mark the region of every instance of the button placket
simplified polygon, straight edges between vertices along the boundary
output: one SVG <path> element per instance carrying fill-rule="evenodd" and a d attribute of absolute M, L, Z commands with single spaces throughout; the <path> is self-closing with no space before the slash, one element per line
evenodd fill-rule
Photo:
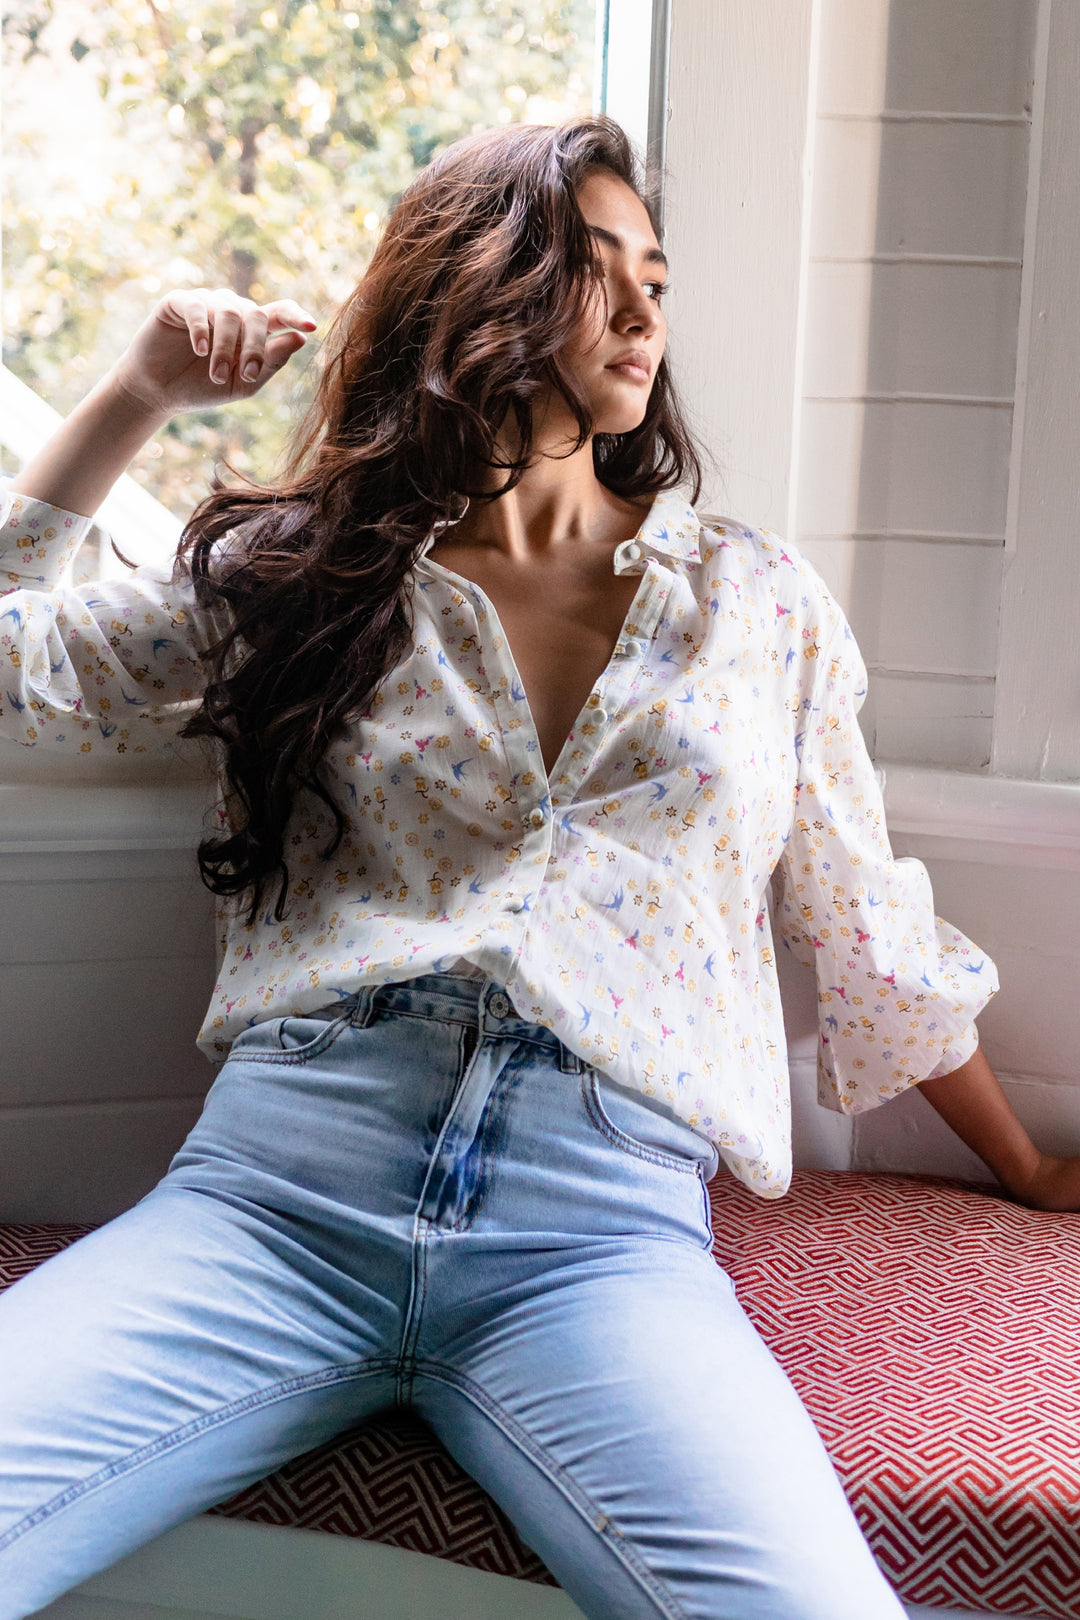
<path fill-rule="evenodd" d="M 594 689 L 599 702 L 583 711 L 582 718 L 600 726 L 606 725 L 627 703 L 640 672 L 638 659 L 644 655 L 662 613 L 667 592 L 660 584 L 661 567 L 651 558 L 643 572 L 643 584 L 626 619 L 628 629 L 616 644 L 613 656 Z M 594 768 L 596 754 L 601 738 L 582 738 L 567 767 L 552 779 L 552 815 L 572 805 L 585 778 Z M 640 649 L 638 658 L 626 657 L 620 650 L 632 642 Z"/>

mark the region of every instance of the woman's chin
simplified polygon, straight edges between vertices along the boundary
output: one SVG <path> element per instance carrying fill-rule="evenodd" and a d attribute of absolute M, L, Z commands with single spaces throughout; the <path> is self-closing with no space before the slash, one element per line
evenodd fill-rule
<path fill-rule="evenodd" d="M 636 408 L 630 409 L 624 405 L 598 410 L 595 414 L 595 432 L 605 434 L 623 434 L 639 427 L 644 419 L 647 396 L 643 394 L 642 400 Z"/>

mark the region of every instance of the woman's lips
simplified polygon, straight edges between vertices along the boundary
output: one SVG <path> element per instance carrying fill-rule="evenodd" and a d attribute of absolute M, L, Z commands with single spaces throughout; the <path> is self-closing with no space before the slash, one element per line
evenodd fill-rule
<path fill-rule="evenodd" d="M 610 365 L 604 369 L 610 369 L 635 380 L 647 382 L 650 380 L 650 374 L 648 370 L 641 366 L 628 362 L 624 362 Z"/>

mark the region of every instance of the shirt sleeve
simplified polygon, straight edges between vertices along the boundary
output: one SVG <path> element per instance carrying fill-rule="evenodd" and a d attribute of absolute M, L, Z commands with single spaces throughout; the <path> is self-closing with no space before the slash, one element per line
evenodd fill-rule
<path fill-rule="evenodd" d="M 785 946 L 816 973 L 818 996 L 818 1101 L 846 1115 L 862 1112 L 931 1077 L 947 1074 L 965 1062 L 979 1045 L 974 1019 L 999 988 L 996 964 L 957 929 L 935 913 L 929 875 L 919 859 L 892 856 L 881 792 L 856 716 L 866 695 L 866 667 L 845 618 L 834 602 L 835 626 L 820 655 L 811 698 L 804 700 L 797 725 L 796 750 L 799 762 L 793 824 L 773 876 L 774 926 Z"/>
<path fill-rule="evenodd" d="M 0 487 L 0 735 L 31 746 L 54 745 L 85 753 L 107 751 L 146 753 L 168 750 L 176 733 L 200 702 L 206 676 L 198 653 L 214 631 L 197 608 L 191 579 L 173 582 L 171 558 L 158 565 L 139 567 L 123 579 L 86 580 L 77 555 L 90 534 L 102 535 L 91 519 L 12 492 L 5 484 Z"/>

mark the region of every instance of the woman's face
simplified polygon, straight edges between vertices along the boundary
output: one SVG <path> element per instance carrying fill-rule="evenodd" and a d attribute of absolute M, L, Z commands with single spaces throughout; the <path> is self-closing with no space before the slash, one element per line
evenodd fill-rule
<path fill-rule="evenodd" d="M 640 426 L 666 341 L 666 322 L 659 305 L 668 270 L 645 208 L 631 188 L 608 169 L 591 169 L 576 191 L 580 209 L 602 255 L 605 267 L 606 314 L 603 300 L 596 300 L 591 324 L 562 352 L 588 399 L 595 418 L 595 432 L 620 433 Z M 644 370 L 617 364 L 633 355 Z"/>

